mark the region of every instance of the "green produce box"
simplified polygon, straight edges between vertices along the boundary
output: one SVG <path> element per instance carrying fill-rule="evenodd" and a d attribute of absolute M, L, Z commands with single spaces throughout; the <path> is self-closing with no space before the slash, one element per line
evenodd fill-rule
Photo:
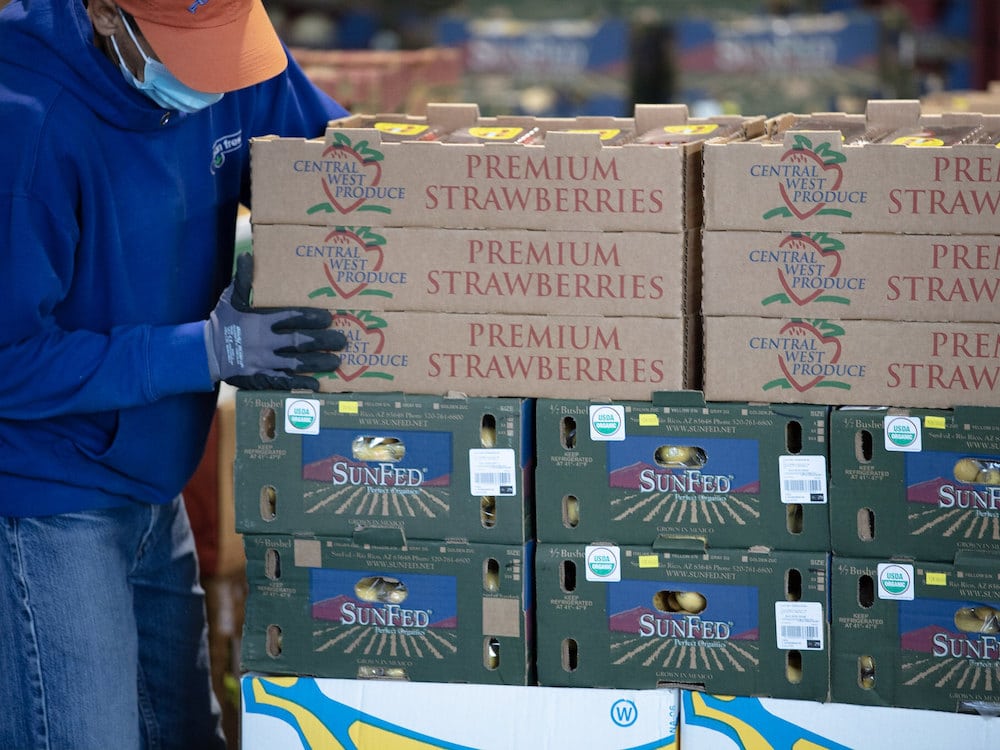
<path fill-rule="evenodd" d="M 838 555 L 858 557 L 903 557 L 950 562 L 960 553 L 1000 556 L 1000 408 L 964 407 L 947 410 L 913 409 L 836 409 L 831 414 L 831 550 Z"/>
<path fill-rule="evenodd" d="M 955 563 L 894 561 L 888 558 L 832 557 L 831 697 L 834 702 L 996 715 L 1000 708 L 1000 686 L 997 667 L 1000 656 L 1000 559 L 966 557 Z"/>
<path fill-rule="evenodd" d="M 351 538 L 245 535 L 248 587 L 241 662 L 245 671 L 323 677 L 521 685 L 534 684 L 531 597 L 532 547 L 434 542 L 405 542 L 392 531 L 368 531 Z"/>
<path fill-rule="evenodd" d="M 523 543 L 533 537 L 531 490 L 533 401 L 514 398 L 458 398 L 392 393 L 335 395 L 240 391 L 237 399 L 236 490 L 236 528 L 243 533 L 309 534 L 350 537 L 357 529 L 399 529 L 407 539 L 458 539 L 490 543 Z"/>
<path fill-rule="evenodd" d="M 779 549 L 827 551 L 829 544 L 827 489 L 827 408 L 822 406 L 706 403 L 693 392 L 656 393 L 652 402 L 598 402 L 540 399 L 536 406 L 537 465 L 535 475 L 536 537 L 543 542 L 588 543 L 596 540 L 627 544 L 652 544 L 659 538 L 681 537 L 702 539 L 711 548 L 743 549 L 756 545 Z"/>
<path fill-rule="evenodd" d="M 537 664 L 539 684 L 556 687 L 651 688 L 673 686 L 729 694 L 824 700 L 828 694 L 827 557 L 825 553 L 724 550 L 707 552 L 658 550 L 648 546 L 578 545 L 538 544 L 536 559 Z"/>

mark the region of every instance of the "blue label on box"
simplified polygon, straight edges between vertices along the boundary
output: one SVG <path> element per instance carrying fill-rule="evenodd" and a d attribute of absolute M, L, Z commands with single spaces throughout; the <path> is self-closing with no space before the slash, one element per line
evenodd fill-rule
<path fill-rule="evenodd" d="M 690 436 L 639 436 L 631 435 L 624 441 L 607 443 L 608 486 L 642 492 L 668 492 L 706 496 L 717 496 L 738 493 L 754 494 L 760 492 L 760 461 L 758 440 L 748 439 L 695 438 Z"/>
<path fill-rule="evenodd" d="M 417 491 L 423 487 L 450 487 L 452 470 L 452 433 L 427 431 L 367 431 L 363 428 L 345 429 L 321 429 L 317 436 L 305 436 L 302 441 L 302 478 L 307 480 L 348 487 L 384 487 L 399 490 L 411 489 Z"/>
<path fill-rule="evenodd" d="M 418 635 L 428 629 L 457 629 L 457 584 L 454 576 L 417 574 L 403 574 L 398 572 L 327 569 L 310 570 L 310 598 L 312 617 L 318 620 L 328 620 L 345 625 L 374 627 L 386 633 Z"/>
<path fill-rule="evenodd" d="M 757 587 L 710 584 L 688 581 L 646 581 L 625 580 L 607 585 L 608 629 L 613 632 L 628 633 L 653 640 L 674 639 L 705 641 L 759 641 L 759 623 L 758 592 Z M 696 606 L 691 605 L 690 600 L 696 601 Z"/>

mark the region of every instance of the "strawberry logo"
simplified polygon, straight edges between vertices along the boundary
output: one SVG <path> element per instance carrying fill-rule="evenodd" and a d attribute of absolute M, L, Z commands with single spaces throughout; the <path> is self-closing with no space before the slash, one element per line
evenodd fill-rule
<path fill-rule="evenodd" d="M 778 366 L 784 377 L 773 380 L 764 385 L 763 390 L 775 388 L 792 388 L 801 393 L 817 387 L 830 387 L 848 390 L 852 387 L 846 382 L 827 379 L 827 374 L 841 372 L 837 365 L 840 359 L 842 350 L 840 338 L 843 334 L 843 329 L 831 321 L 821 320 L 812 321 L 793 319 L 780 328 L 778 337 L 782 344 L 777 354 Z"/>
<path fill-rule="evenodd" d="M 338 249 L 336 257 L 325 259 L 323 266 L 324 273 L 330 286 L 318 289 L 310 293 L 308 297 L 327 296 L 349 299 L 356 295 L 369 293 L 375 295 L 392 297 L 392 293 L 379 290 L 369 290 L 366 279 L 381 269 L 384 259 L 382 248 L 386 239 L 366 227 L 336 227 L 323 241 Z M 339 272 L 346 268 L 362 272 L 345 275 Z M 362 280 L 349 283 L 342 283 L 341 278 L 358 278 Z"/>
<path fill-rule="evenodd" d="M 329 378 L 349 382 L 362 377 L 372 377 L 393 380 L 394 376 L 388 373 L 371 370 L 373 362 L 378 363 L 385 344 L 385 333 L 386 322 L 368 311 L 348 311 L 340 310 L 335 313 L 333 326 L 344 333 L 347 339 L 347 345 L 341 356 L 341 365 L 335 372 L 327 374 Z"/>
<path fill-rule="evenodd" d="M 321 184 L 328 202 L 316 204 L 307 210 L 307 214 L 336 211 L 341 214 L 348 214 L 357 210 L 390 213 L 391 209 L 383 206 L 365 205 L 368 189 L 377 187 L 381 183 L 383 153 L 369 147 L 367 140 L 361 140 L 354 144 L 345 133 L 334 132 L 332 143 L 324 151 L 322 155 L 328 166 L 321 179 Z"/>
<path fill-rule="evenodd" d="M 795 218 L 803 221 L 817 215 L 834 215 L 850 217 L 852 212 L 839 208 L 830 208 L 825 201 L 814 199 L 817 194 L 824 196 L 838 191 L 843 181 L 843 171 L 841 165 L 846 160 L 846 156 L 826 142 L 814 147 L 810 139 L 803 134 L 794 134 L 794 144 L 781 155 L 779 162 L 789 167 L 783 181 L 778 183 L 779 193 L 784 204 L 765 213 L 763 218 L 768 219 L 778 216 Z"/>
<path fill-rule="evenodd" d="M 761 303 L 765 306 L 774 302 L 789 303 L 804 306 L 816 299 L 848 305 L 850 301 L 846 298 L 833 295 L 823 295 L 824 287 L 823 283 L 809 284 L 808 281 L 838 278 L 842 260 L 840 252 L 845 247 L 842 242 L 823 233 L 808 234 L 795 232 L 786 235 L 778 245 L 782 259 L 778 266 L 778 280 L 784 291 L 765 298 Z M 796 288 L 796 278 L 801 280 L 798 285 L 804 290 L 813 289 L 808 293 L 801 293 Z"/>

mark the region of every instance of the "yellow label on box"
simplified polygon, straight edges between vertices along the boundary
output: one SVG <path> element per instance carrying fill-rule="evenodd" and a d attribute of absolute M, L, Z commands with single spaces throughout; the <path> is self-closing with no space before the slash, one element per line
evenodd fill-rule
<path fill-rule="evenodd" d="M 639 568 L 654 568 L 658 567 L 659 559 L 658 555 L 652 554 L 643 554 L 638 557 L 638 562 Z"/>
<path fill-rule="evenodd" d="M 638 421 L 640 426 L 658 426 L 660 422 L 659 421 L 658 415 L 654 414 L 645 413 L 639 415 L 639 419 Z"/>
<path fill-rule="evenodd" d="M 344 414 L 359 414 L 359 403 L 356 401 L 340 401 L 338 404 L 338 412 Z"/>
<path fill-rule="evenodd" d="M 946 429 L 946 418 L 939 416 L 927 416 L 924 420 L 924 426 L 928 429 Z"/>
<path fill-rule="evenodd" d="M 940 572 L 933 572 L 931 573 L 927 573 L 925 577 L 925 582 L 927 585 L 940 586 L 947 586 L 947 574 Z"/>

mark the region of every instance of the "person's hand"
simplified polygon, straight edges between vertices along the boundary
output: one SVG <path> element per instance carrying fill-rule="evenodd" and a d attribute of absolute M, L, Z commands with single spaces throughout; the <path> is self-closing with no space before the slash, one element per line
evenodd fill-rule
<path fill-rule="evenodd" d="M 339 366 L 341 358 L 332 352 L 344 349 L 347 340 L 341 332 L 329 329 L 332 319 L 330 311 L 312 307 L 254 308 L 249 304 L 253 269 L 253 255 L 243 254 L 238 257 L 236 274 L 232 282 L 222 295 L 206 326 L 205 333 L 209 367 L 214 381 L 222 380 L 236 387 L 263 390 L 320 389 L 317 379 L 298 373 L 334 371 Z"/>

